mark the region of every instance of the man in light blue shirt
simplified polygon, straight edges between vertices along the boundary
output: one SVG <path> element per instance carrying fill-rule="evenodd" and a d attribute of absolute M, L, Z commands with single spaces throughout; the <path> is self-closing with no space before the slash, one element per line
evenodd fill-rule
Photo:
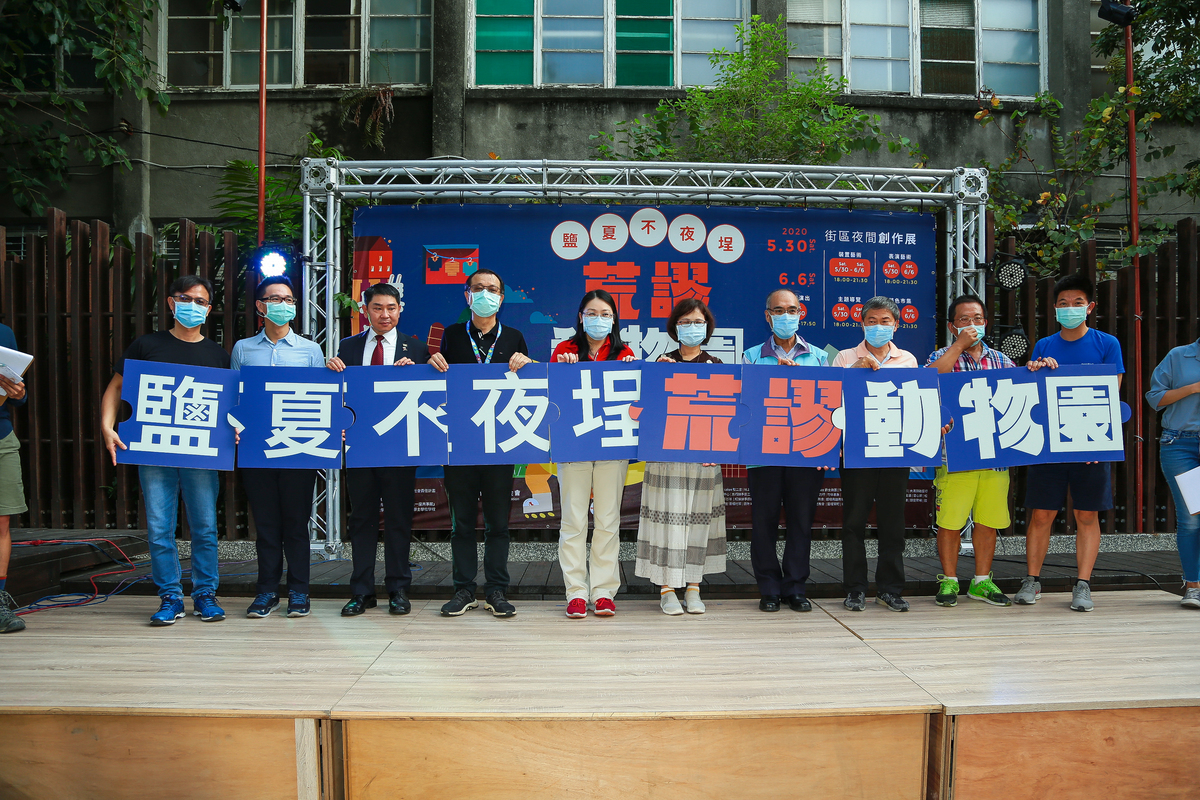
<path fill-rule="evenodd" d="M 806 583 L 810 574 L 811 528 L 825 474 L 824 470 L 811 467 L 758 466 L 747 469 L 747 479 L 752 501 L 751 559 L 760 594 L 760 611 L 778 612 L 784 599 L 792 610 L 800 612 L 811 611 L 811 604 L 806 598 Z M 768 295 L 764 317 L 772 332 L 764 343 L 748 348 L 743 355 L 744 364 L 773 364 L 789 366 L 827 366 L 827 354 L 804 341 L 797 333 L 800 319 L 800 301 L 794 293 L 786 289 L 778 289 Z M 785 547 L 781 566 L 777 551 L 779 519 L 781 505 L 786 519 Z"/>
<path fill-rule="evenodd" d="M 310 552 L 308 526 L 317 471 L 312 469 L 241 469 L 240 473 L 257 529 L 256 547 L 258 562 L 257 596 L 247 610 L 248 618 L 266 618 L 279 603 L 278 591 L 282 577 L 285 553 L 288 566 L 288 617 L 301 617 L 309 614 L 309 574 Z M 286 276 L 266 278 L 257 289 L 256 310 L 264 320 L 263 329 L 254 337 L 236 342 L 231 357 L 231 367 L 236 370 L 246 366 L 301 367 L 325 367 L 325 356 L 318 344 L 300 336 L 291 329 L 297 302 L 291 282 Z"/>

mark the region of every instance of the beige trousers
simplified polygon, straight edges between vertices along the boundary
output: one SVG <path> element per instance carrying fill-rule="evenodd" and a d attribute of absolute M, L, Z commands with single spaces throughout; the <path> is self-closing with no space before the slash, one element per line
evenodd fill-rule
<path fill-rule="evenodd" d="M 613 598 L 620 587 L 619 542 L 620 514 L 628 461 L 602 461 L 561 463 L 557 465 L 562 515 L 559 556 L 568 600 L 579 598 L 593 602 L 601 598 Z M 587 550 L 589 504 L 593 504 L 594 528 L 590 558 L 590 592 Z"/>

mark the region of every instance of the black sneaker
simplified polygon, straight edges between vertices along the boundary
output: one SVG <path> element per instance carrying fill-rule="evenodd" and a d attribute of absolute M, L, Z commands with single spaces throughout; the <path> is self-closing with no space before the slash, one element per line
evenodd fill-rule
<path fill-rule="evenodd" d="M 887 592 L 877 594 L 875 601 L 878 604 L 887 608 L 892 611 L 901 612 L 907 612 L 909 609 L 909 603 L 898 595 Z"/>
<path fill-rule="evenodd" d="M 310 599 L 308 593 L 301 593 L 293 591 L 289 591 L 287 610 L 287 616 L 291 618 L 303 617 L 309 615 L 311 608 Z"/>
<path fill-rule="evenodd" d="M 453 598 L 441 607 L 441 614 L 444 616 L 460 616 L 468 610 L 478 607 L 478 602 L 475 597 L 474 591 L 466 589 L 460 589 L 455 594 Z"/>
<path fill-rule="evenodd" d="M 843 603 L 844 607 L 852 611 L 860 612 L 865 611 L 866 602 L 864 592 L 854 591 L 850 591 Z"/>
<path fill-rule="evenodd" d="M 496 590 L 486 597 L 485 608 L 492 612 L 493 616 L 498 617 L 510 617 L 516 614 L 515 606 L 506 598 L 505 593 L 501 590 Z"/>
<path fill-rule="evenodd" d="M 278 594 L 271 592 L 259 593 L 247 609 L 246 616 L 250 618 L 265 618 L 279 605 L 280 601 Z"/>

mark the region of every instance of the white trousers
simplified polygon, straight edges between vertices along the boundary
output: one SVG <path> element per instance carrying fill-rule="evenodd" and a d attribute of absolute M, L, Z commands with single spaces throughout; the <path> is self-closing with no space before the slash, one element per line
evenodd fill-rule
<path fill-rule="evenodd" d="M 620 514 L 628 461 L 607 460 L 603 461 L 561 463 L 557 465 L 562 515 L 559 556 L 568 601 L 576 598 L 593 601 L 602 598 L 613 599 L 620 586 L 619 547 Z M 593 505 L 594 526 L 590 559 L 590 592 L 587 550 L 589 504 Z"/>

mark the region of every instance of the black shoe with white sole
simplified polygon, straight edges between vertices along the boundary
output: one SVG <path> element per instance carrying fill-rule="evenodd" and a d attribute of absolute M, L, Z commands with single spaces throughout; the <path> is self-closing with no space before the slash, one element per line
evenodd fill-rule
<path fill-rule="evenodd" d="M 444 616 L 459 616 L 463 614 L 468 610 L 476 608 L 478 604 L 473 590 L 463 589 L 459 589 L 455 594 L 453 598 L 441 607 L 441 614 Z"/>
<path fill-rule="evenodd" d="M 510 617 L 516 614 L 516 608 L 506 597 L 504 592 L 500 590 L 496 590 L 487 596 L 485 603 L 485 608 L 492 612 L 493 616 L 498 617 Z"/>
<path fill-rule="evenodd" d="M 887 608 L 892 611 L 901 612 L 907 612 L 909 609 L 909 603 L 898 595 L 887 592 L 877 594 L 875 601 L 878 604 Z"/>

